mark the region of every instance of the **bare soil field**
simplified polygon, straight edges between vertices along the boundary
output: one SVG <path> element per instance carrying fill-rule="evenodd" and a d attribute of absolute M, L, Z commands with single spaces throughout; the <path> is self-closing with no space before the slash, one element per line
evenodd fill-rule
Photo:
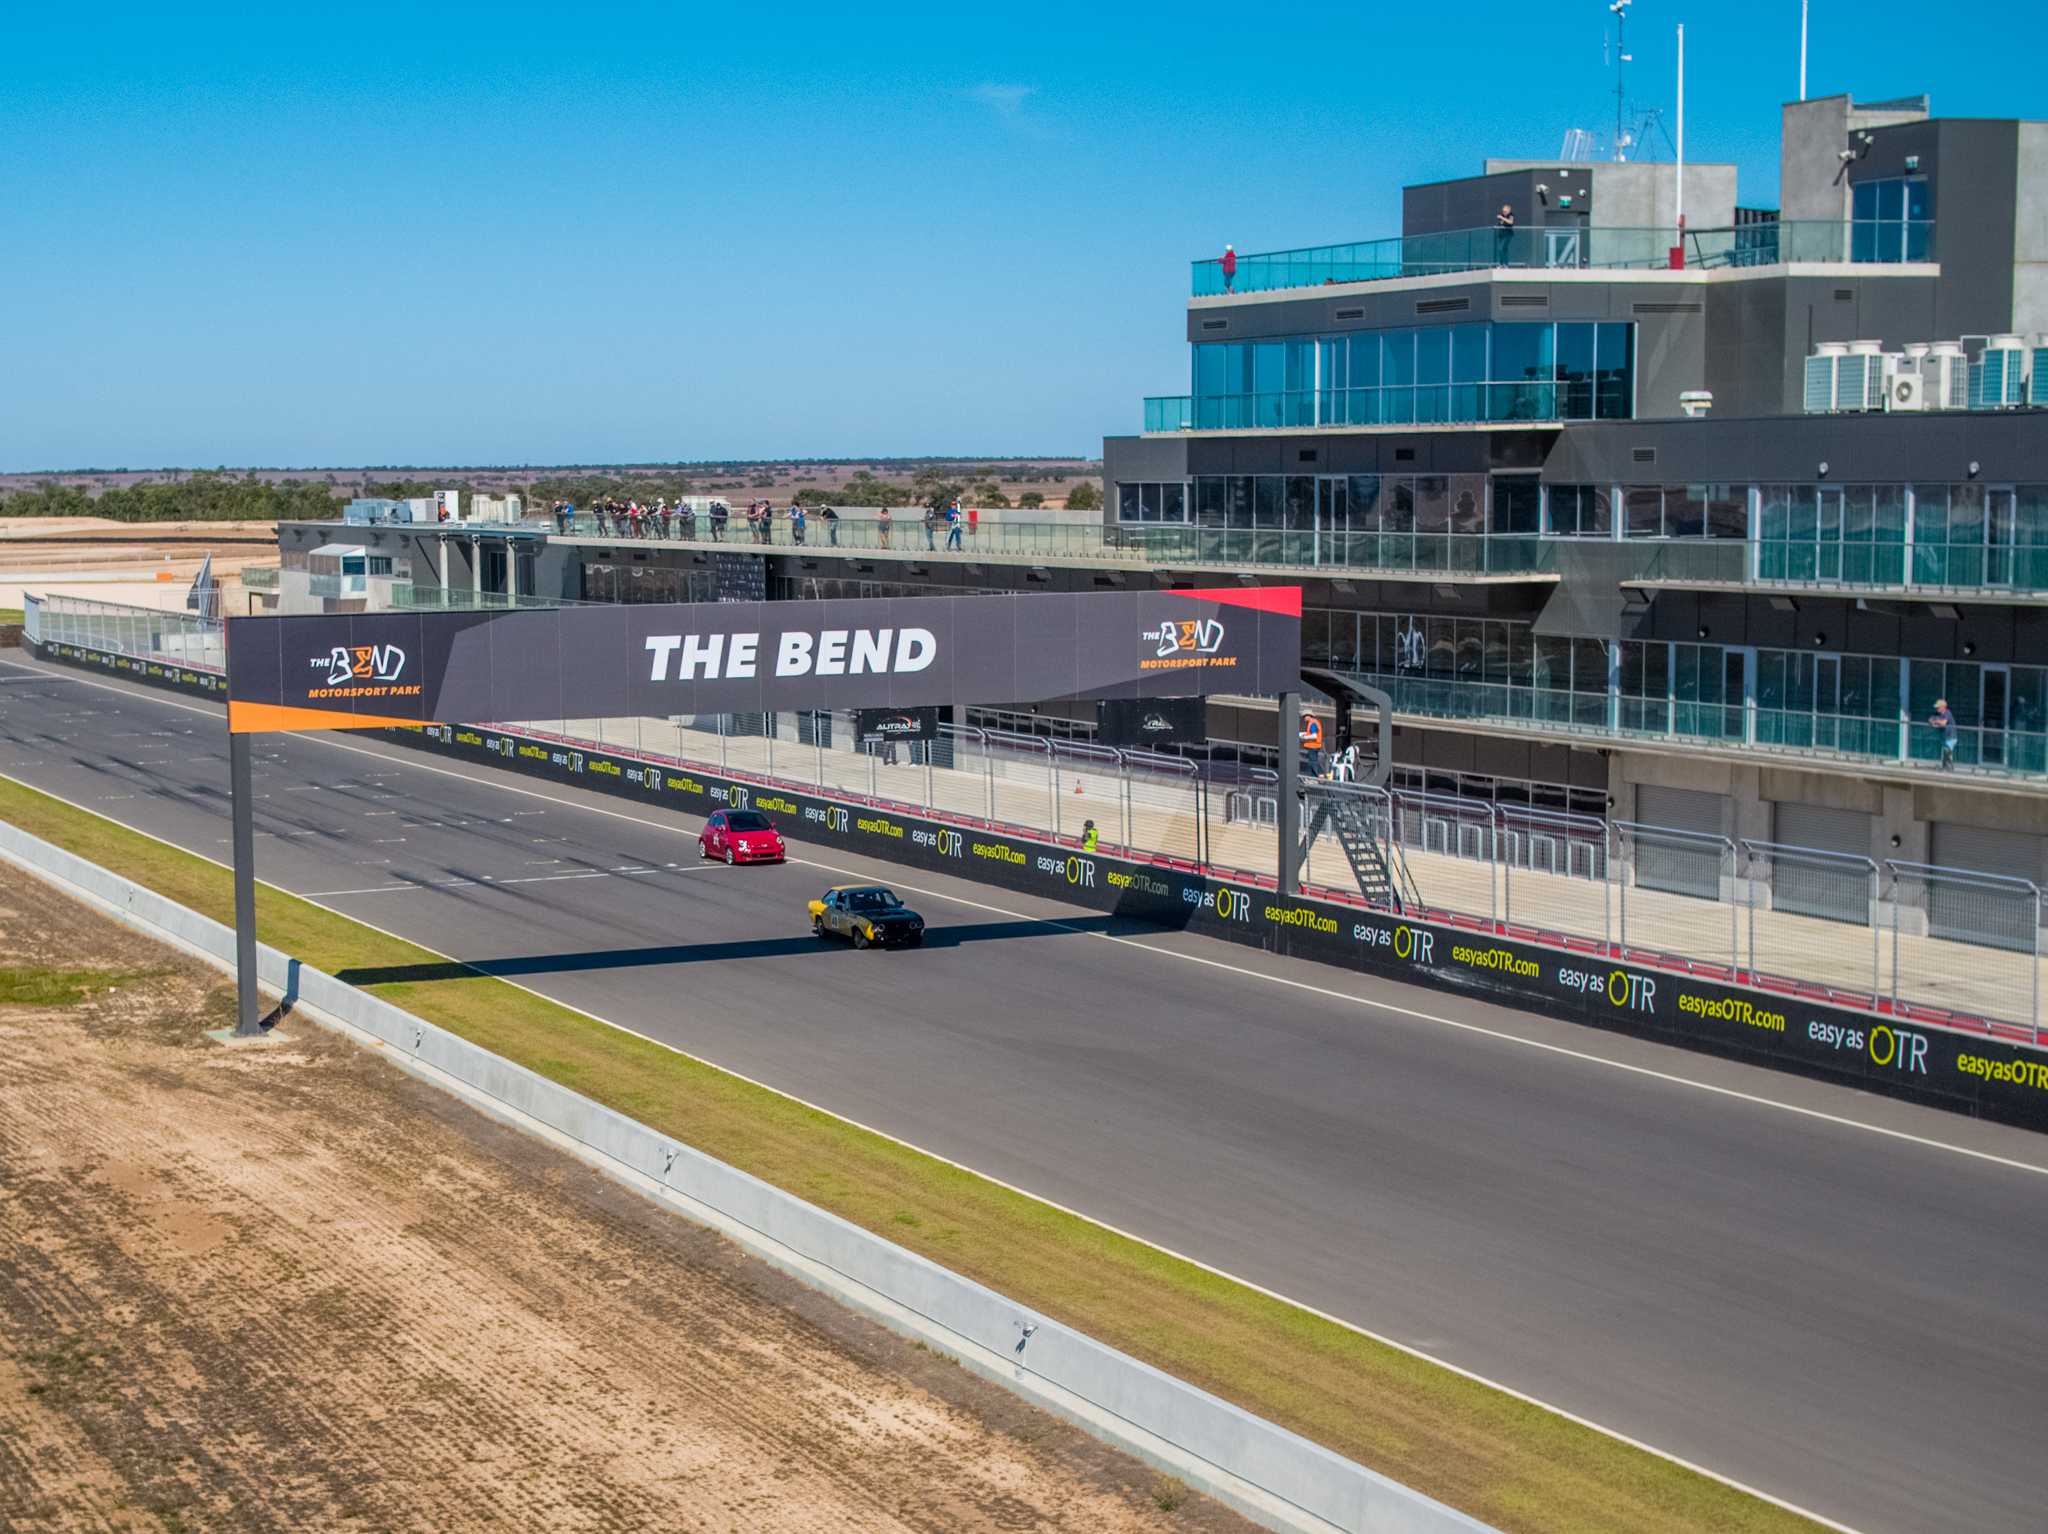
<path fill-rule="evenodd" d="M 1244 1530 L 1236 1518 L 935 1356 L 855 1317 L 678 1218 L 302 1022 L 287 1040 L 231 1050 L 201 1037 L 233 1010 L 226 981 L 31 882 L 12 878 L 0 895 L 0 1530 L 142 1530 Z"/>

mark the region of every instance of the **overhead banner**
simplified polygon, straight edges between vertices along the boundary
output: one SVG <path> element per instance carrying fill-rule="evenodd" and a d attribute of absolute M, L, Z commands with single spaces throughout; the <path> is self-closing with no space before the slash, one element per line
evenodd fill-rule
<path fill-rule="evenodd" d="M 379 727 L 404 724 L 877 708 L 1278 692 L 1299 687 L 1301 591 L 1299 587 L 1246 587 L 1227 590 L 694 604 L 613 605 L 503 612 L 436 612 L 228 618 L 226 628 L 230 728 L 236 732 Z"/>

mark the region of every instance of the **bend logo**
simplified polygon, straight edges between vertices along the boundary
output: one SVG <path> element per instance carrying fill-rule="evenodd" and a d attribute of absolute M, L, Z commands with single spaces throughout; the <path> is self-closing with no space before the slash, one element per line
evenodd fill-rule
<path fill-rule="evenodd" d="M 1162 624 L 1158 628 L 1145 631 L 1140 637 L 1156 646 L 1155 654 L 1161 658 L 1184 654 L 1212 655 L 1221 649 L 1225 635 L 1225 627 L 1219 619 L 1181 620 Z"/>
<path fill-rule="evenodd" d="M 335 646 L 327 658 L 314 657 L 308 662 L 313 669 L 328 668 L 327 687 L 338 687 L 354 681 L 396 682 L 402 674 L 406 660 L 405 652 L 399 646 L 387 644 L 372 646 Z"/>

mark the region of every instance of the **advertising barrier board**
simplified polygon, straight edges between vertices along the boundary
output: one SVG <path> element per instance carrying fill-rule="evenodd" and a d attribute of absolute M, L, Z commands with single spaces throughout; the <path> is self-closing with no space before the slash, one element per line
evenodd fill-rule
<path fill-rule="evenodd" d="M 415 747 L 697 815 L 723 808 L 753 808 L 770 815 L 789 838 L 1064 901 L 1152 926 L 1185 930 L 1349 969 L 1366 976 L 1432 987 L 1619 1032 L 1826 1079 L 2048 1132 L 2048 1051 L 1756 989 L 1307 898 L 1282 899 L 1270 890 L 1104 855 L 1001 831 L 980 829 L 604 750 L 484 727 L 439 725 L 392 730 L 388 737 Z M 41 654 L 216 698 L 218 678 L 47 643 Z"/>

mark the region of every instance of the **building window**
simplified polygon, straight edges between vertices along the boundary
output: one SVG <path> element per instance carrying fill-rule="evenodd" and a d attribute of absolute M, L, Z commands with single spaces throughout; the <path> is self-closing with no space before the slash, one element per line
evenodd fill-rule
<path fill-rule="evenodd" d="M 1119 482 L 1118 492 L 1119 521 L 1126 523 L 1184 523 L 1188 521 L 1188 487 L 1184 481 L 1162 482 Z"/>
<path fill-rule="evenodd" d="M 1718 539 L 1741 540 L 1748 537 L 1748 487 L 1721 483 L 1678 485 L 1635 485 L 1623 487 L 1625 538 Z"/>
<path fill-rule="evenodd" d="M 1858 182 L 1852 188 L 1851 260 L 1859 262 L 1893 263 L 1930 260 L 1933 213 L 1931 187 L 1923 175 Z"/>
<path fill-rule="evenodd" d="M 1362 331 L 1335 337 L 1194 344 L 1192 371 L 1192 425 L 1201 430 L 1482 421 L 1632 418 L 1634 401 L 1632 323 L 1500 323 Z"/>
<path fill-rule="evenodd" d="M 1544 531 L 1552 536 L 1609 537 L 1612 532 L 1611 499 L 1609 487 L 1602 485 L 1567 485 L 1544 486 L 1545 523 Z"/>

